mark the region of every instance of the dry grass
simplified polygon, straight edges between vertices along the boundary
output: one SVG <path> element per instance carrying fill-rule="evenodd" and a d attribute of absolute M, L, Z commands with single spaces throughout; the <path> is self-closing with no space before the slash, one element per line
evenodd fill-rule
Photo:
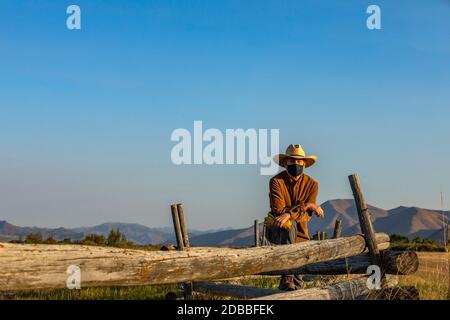
<path fill-rule="evenodd" d="M 419 260 L 419 269 L 415 274 L 404 276 L 400 276 L 399 281 L 399 285 L 414 286 L 419 290 L 420 298 L 423 300 L 446 300 L 450 299 L 450 253 L 434 252 L 418 252 Z"/>

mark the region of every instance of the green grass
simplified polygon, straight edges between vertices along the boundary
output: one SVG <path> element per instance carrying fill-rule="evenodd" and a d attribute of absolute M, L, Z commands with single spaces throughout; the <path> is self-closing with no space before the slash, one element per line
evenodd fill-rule
<path fill-rule="evenodd" d="M 2 298 L 4 299 L 19 300 L 142 300 L 146 299 L 157 300 L 163 300 L 168 292 L 180 292 L 180 287 L 174 284 L 172 285 L 136 286 L 123 286 L 101 287 L 82 288 L 79 290 L 59 289 L 45 290 L 39 290 L 15 293 L 16 294 L 8 294 Z"/>

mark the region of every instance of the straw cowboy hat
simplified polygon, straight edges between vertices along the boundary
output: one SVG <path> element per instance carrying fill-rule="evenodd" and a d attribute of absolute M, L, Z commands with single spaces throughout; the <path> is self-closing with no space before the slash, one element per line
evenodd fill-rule
<path fill-rule="evenodd" d="M 310 156 L 306 156 L 304 151 L 301 145 L 297 144 L 293 145 L 294 144 L 290 144 L 286 150 L 285 154 L 279 154 L 274 157 L 274 160 L 278 165 L 283 166 L 285 160 L 289 158 L 293 159 L 297 159 L 304 160 L 305 162 L 305 168 L 306 168 L 312 165 L 316 162 L 317 158 L 317 157 L 312 155 Z"/>

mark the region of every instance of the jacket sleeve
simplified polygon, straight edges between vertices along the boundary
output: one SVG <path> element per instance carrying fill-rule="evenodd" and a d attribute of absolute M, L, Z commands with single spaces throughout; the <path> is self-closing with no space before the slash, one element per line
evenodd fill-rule
<path fill-rule="evenodd" d="M 290 208 L 286 206 L 286 205 L 280 186 L 276 180 L 271 178 L 269 186 L 270 191 L 269 196 L 270 200 L 270 204 L 273 215 L 278 216 L 284 213 Z"/>
<path fill-rule="evenodd" d="M 274 178 L 270 182 L 270 195 L 269 193 L 271 209 L 274 216 L 278 216 L 282 214 L 289 213 L 291 216 L 291 220 L 297 220 L 302 213 L 306 213 L 303 203 L 299 204 L 295 206 L 288 206 L 286 203 L 284 198 L 282 194 L 281 188 L 278 182 Z"/>

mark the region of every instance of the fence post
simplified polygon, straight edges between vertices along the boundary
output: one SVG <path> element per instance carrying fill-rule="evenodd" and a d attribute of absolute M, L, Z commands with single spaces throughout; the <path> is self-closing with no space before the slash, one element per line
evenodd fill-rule
<path fill-rule="evenodd" d="M 358 176 L 355 174 L 348 176 L 352 190 L 354 198 L 360 224 L 361 230 L 364 235 L 371 259 L 372 263 L 381 267 L 380 253 L 375 240 L 375 234 L 369 213 L 362 191 Z"/>
<path fill-rule="evenodd" d="M 258 219 L 255 219 L 254 224 L 254 241 L 255 247 L 258 247 L 259 245 L 259 223 Z"/>
<path fill-rule="evenodd" d="M 183 243 L 186 248 L 189 248 L 190 246 L 188 236 L 187 228 L 186 226 L 184 212 L 183 207 L 181 203 L 177 204 L 177 207 L 179 218 L 182 236 L 183 238 Z"/>
<path fill-rule="evenodd" d="M 341 227 L 341 220 L 337 219 L 336 218 L 334 231 L 333 238 L 335 239 L 339 238 L 341 235 L 342 228 Z"/>
<path fill-rule="evenodd" d="M 171 205 L 172 216 L 174 224 L 175 233 L 177 238 L 178 250 L 183 250 L 190 247 L 188 237 L 187 228 L 185 223 L 184 212 L 183 207 L 181 203 L 175 205 Z M 182 284 L 184 295 L 184 299 L 189 301 L 192 297 L 193 287 L 193 282 L 186 282 Z"/>
<path fill-rule="evenodd" d="M 184 243 L 181 231 L 179 216 L 177 207 L 174 203 L 172 206 L 171 204 L 171 210 L 174 227 L 178 249 L 179 250 L 184 250 Z"/>
<path fill-rule="evenodd" d="M 316 233 L 316 240 L 322 240 L 320 239 L 321 235 L 319 230 L 317 230 Z"/>
<path fill-rule="evenodd" d="M 263 222 L 262 232 L 261 239 L 261 245 L 263 245 L 263 246 L 267 245 L 266 234 L 266 226 Z"/>

